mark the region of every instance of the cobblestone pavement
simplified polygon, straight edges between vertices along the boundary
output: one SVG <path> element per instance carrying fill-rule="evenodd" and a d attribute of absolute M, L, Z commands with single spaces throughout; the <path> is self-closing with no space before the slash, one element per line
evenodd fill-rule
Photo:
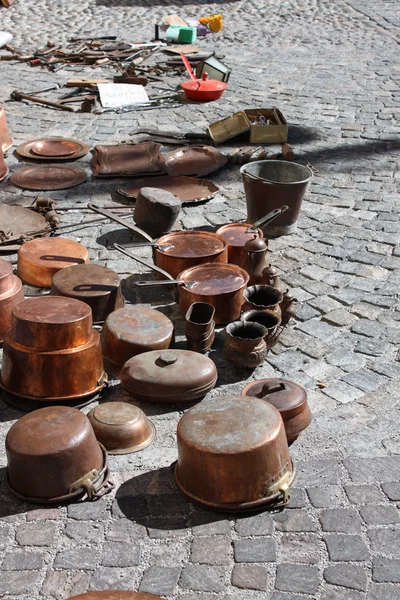
<path fill-rule="evenodd" d="M 179 600 L 383 600 L 400 600 L 400 442 L 399 365 L 400 315 L 398 292 L 400 281 L 398 133 L 400 112 L 398 44 L 399 14 L 397 0 L 287 0 L 260 0 L 172 5 L 158 0 L 59 0 L 18 0 L 9 10 L 0 10 L 1 29 L 12 31 L 22 48 L 87 32 L 120 35 L 132 40 L 151 38 L 156 17 L 177 11 L 195 14 L 222 11 L 226 19 L 223 33 L 202 43 L 217 50 L 234 67 L 229 88 L 221 101 L 171 110 L 122 115 L 62 114 L 50 109 L 6 101 L 13 88 L 36 89 L 55 81 L 62 83 L 75 72 L 60 70 L 55 75 L 23 65 L 1 62 L 1 97 L 16 144 L 43 134 L 74 136 L 93 144 L 119 141 L 138 125 L 203 131 L 208 123 L 245 107 L 278 105 L 290 122 L 290 136 L 299 162 L 312 164 L 316 171 L 301 214 L 297 234 L 270 241 L 270 257 L 299 301 L 297 318 L 263 366 L 252 372 L 234 370 L 221 356 L 223 333 L 219 333 L 211 356 L 217 363 L 220 378 L 212 396 L 239 392 L 247 380 L 280 374 L 306 386 L 315 421 L 291 449 L 298 468 L 290 509 L 278 514 L 265 513 L 237 518 L 208 512 L 187 503 L 176 490 L 169 466 L 176 458 L 175 432 L 181 408 L 141 405 L 157 427 L 156 443 L 139 454 L 111 457 L 111 466 L 117 487 L 115 494 L 95 503 L 85 503 L 43 510 L 12 500 L 5 485 L 5 454 L 1 452 L 0 597 L 10 599 L 63 599 L 87 590 L 114 588 L 140 590 Z M 169 291 L 136 294 L 130 275 L 138 272 L 138 265 L 108 249 L 113 240 L 129 241 L 129 234 L 112 224 L 78 230 L 72 237 L 87 245 L 92 259 L 99 259 L 121 274 L 128 302 L 153 302 L 174 320 L 180 342 L 183 324 Z M 246 217 L 244 195 L 237 168 L 231 167 L 211 177 L 222 189 L 211 202 L 183 209 L 181 227 L 214 227 Z M 83 211 L 87 202 L 110 203 L 115 182 L 89 181 L 78 188 L 52 194 L 61 206 L 72 205 L 78 210 L 63 217 L 63 223 L 93 218 Z M 2 202 L 29 204 L 36 193 L 21 191 L 6 182 L 0 185 Z M 0 405 L 1 439 L 20 413 Z M 106 398 L 128 399 L 113 377 Z M 13 171 L 19 164 L 11 152 L 6 159 Z M 85 75 L 110 74 L 105 70 L 84 70 Z M 78 162 L 87 168 L 89 156 Z"/>

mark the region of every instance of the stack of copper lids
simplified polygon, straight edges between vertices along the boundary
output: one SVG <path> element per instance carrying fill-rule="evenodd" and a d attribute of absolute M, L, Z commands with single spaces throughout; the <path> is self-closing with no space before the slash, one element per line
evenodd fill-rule
<path fill-rule="evenodd" d="M 92 315 L 90 307 L 81 301 L 63 297 L 44 296 L 22 300 L 13 309 L 11 329 L 5 337 L 1 375 L 1 387 L 14 396 L 30 400 L 43 401 L 68 400 L 88 397 L 100 391 L 104 385 L 106 378 L 103 367 L 100 336 L 92 327 Z"/>
<path fill-rule="evenodd" d="M 22 288 L 22 283 L 20 279 L 13 274 L 12 264 L 9 262 L 0 258 L 0 343 L 2 343 L 5 335 L 11 326 L 11 319 L 13 307 L 20 301 L 23 299 L 24 295 Z"/>

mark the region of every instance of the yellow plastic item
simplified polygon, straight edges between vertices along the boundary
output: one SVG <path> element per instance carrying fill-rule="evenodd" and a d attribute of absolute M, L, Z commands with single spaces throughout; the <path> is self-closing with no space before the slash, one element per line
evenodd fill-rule
<path fill-rule="evenodd" d="M 214 14 L 207 17 L 203 17 L 199 18 L 199 22 L 204 25 L 208 25 L 209 29 L 214 33 L 216 33 L 222 30 L 222 15 L 220 14 Z"/>

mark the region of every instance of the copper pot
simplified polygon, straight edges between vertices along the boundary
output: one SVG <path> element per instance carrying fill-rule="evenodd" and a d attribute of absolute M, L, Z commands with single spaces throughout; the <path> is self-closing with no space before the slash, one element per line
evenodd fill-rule
<path fill-rule="evenodd" d="M 266 344 L 268 350 L 275 344 L 280 334 L 282 329 L 280 326 L 280 320 L 275 314 L 263 311 L 250 310 L 242 314 L 241 318 L 243 321 L 257 323 L 265 327 L 266 333 L 264 336 L 264 340 Z"/>
<path fill-rule="evenodd" d="M 125 454 L 139 451 L 147 447 L 154 440 L 156 433 L 155 427 L 146 416 L 143 411 L 136 406 L 125 402 L 107 402 L 97 406 L 89 412 L 88 417 L 91 423 L 97 439 L 101 442 L 110 454 Z"/>
<path fill-rule="evenodd" d="M 3 343 L 5 335 L 11 326 L 12 311 L 15 305 L 23 299 L 24 295 L 21 280 L 13 274 L 13 268 L 10 262 L 0 258 L 0 343 Z"/>
<path fill-rule="evenodd" d="M 44 401 L 63 400 L 87 397 L 101 390 L 106 380 L 103 365 L 100 338 L 99 333 L 92 328 L 91 310 L 88 305 L 78 300 L 60 297 L 43 296 L 22 300 L 13 309 L 11 329 L 5 337 L 1 375 L 1 385 L 10 393 L 24 398 Z"/>
<path fill-rule="evenodd" d="M 104 322 L 108 315 L 117 309 L 123 307 L 125 303 L 121 290 L 119 275 L 107 267 L 93 263 L 89 264 L 82 264 L 68 267 L 57 272 L 54 276 L 52 281 L 50 294 L 58 296 L 63 296 L 83 301 L 91 307 L 93 320 L 95 323 Z"/>
<path fill-rule="evenodd" d="M 73 265 L 88 263 L 90 259 L 87 249 L 81 244 L 77 242 L 66 238 L 56 237 L 49 238 L 36 238 L 23 244 L 18 251 L 18 262 L 17 266 L 18 274 L 24 282 L 40 287 L 50 288 L 52 283 L 53 276 L 60 270 Z"/>
<path fill-rule="evenodd" d="M 154 350 L 168 349 L 174 337 L 174 327 L 169 318 L 159 311 L 143 306 L 127 306 L 111 313 L 106 320 L 101 335 L 103 355 L 108 361 L 117 366 L 121 366 L 132 357 L 142 353 Z"/>
<path fill-rule="evenodd" d="M 185 413 L 179 422 L 177 430 L 178 460 L 175 471 L 175 478 L 182 492 L 191 500 L 210 508 L 235 511 L 257 509 L 264 505 L 275 504 L 286 505 L 289 500 L 289 486 L 294 478 L 294 471 L 290 457 L 282 419 L 278 411 L 269 404 L 259 399 L 240 396 L 229 396 L 205 400 Z"/>
<path fill-rule="evenodd" d="M 306 391 L 300 385 L 288 380 L 276 378 L 268 378 L 254 381 L 245 386 L 242 391 L 242 395 L 247 396 L 260 398 L 268 402 L 280 411 L 284 424 L 287 438 L 289 445 L 293 443 L 298 437 L 301 432 L 308 427 L 312 420 L 312 415 L 308 404 Z"/>
<path fill-rule="evenodd" d="M 138 592 L 126 591 L 114 591 L 109 590 L 105 591 L 98 591 L 86 593 L 76 596 L 72 597 L 66 600 L 162 600 L 161 597 L 150 594 Z"/>
<path fill-rule="evenodd" d="M 273 314 L 281 321 L 282 315 L 280 305 L 283 297 L 282 293 L 271 286 L 259 284 L 248 287 L 243 293 L 244 299 L 245 301 L 243 307 L 244 311 L 252 310 L 263 311 Z"/>
<path fill-rule="evenodd" d="M 25 501 L 37 503 L 57 503 L 77 500 L 86 494 L 90 500 L 99 497 L 112 488 L 108 481 L 107 451 L 98 444 L 91 425 L 85 414 L 73 408 L 57 406 L 43 408 L 32 412 L 20 418 L 10 429 L 6 438 L 6 450 L 8 465 L 8 481 L 12 493 Z"/>
<path fill-rule="evenodd" d="M 5 112 L 4 108 L 0 106 L 0 146 L 1 150 L 0 154 L 2 157 L 2 153 L 5 153 L 13 145 L 13 141 L 9 133 Z"/>

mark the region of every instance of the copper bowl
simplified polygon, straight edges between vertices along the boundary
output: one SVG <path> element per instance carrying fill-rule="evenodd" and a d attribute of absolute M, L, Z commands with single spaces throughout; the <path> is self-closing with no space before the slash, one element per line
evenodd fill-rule
<path fill-rule="evenodd" d="M 108 590 L 106 591 L 98 591 L 85 593 L 77 596 L 72 597 L 66 600 L 162 600 L 161 597 L 146 593 L 127 591 L 116 591 Z"/>
<path fill-rule="evenodd" d="M 43 408 L 32 412 L 20 418 L 10 429 L 6 438 L 6 452 L 8 464 L 8 480 L 11 492 L 24 501 L 47 504 L 52 503 L 69 502 L 80 498 L 86 494 L 91 500 L 109 490 L 108 475 L 107 452 L 97 441 L 89 420 L 82 412 L 73 408 L 56 406 Z"/>
<path fill-rule="evenodd" d="M 6 152 L 13 145 L 13 141 L 9 133 L 5 112 L 3 107 L 0 106 L 0 144 L 1 154 Z"/>
<path fill-rule="evenodd" d="M 84 398 L 101 390 L 106 380 L 103 365 L 99 333 L 92 328 L 91 308 L 79 300 L 60 297 L 43 296 L 23 300 L 14 307 L 12 315 L 11 329 L 5 337 L 1 375 L 1 385 L 7 392 L 26 399 L 48 401 Z"/>
<path fill-rule="evenodd" d="M 49 238 L 39 238 L 29 241 L 22 245 L 18 251 L 18 259 L 17 268 L 18 274 L 24 282 L 39 287 L 51 288 L 53 276 L 60 270 L 73 265 L 88 263 L 90 259 L 87 249 L 81 244 L 77 242 L 66 238 L 56 237 Z"/>
<path fill-rule="evenodd" d="M 312 420 L 312 415 L 308 404 L 306 391 L 300 385 L 288 380 L 276 378 L 268 378 L 254 381 L 245 386 L 242 391 L 242 395 L 246 396 L 259 398 L 270 403 L 280 412 L 284 423 L 287 439 L 290 446 L 297 439 L 301 432 L 309 426 Z"/>
<path fill-rule="evenodd" d="M 240 396 L 229 396 L 205 400 L 185 413 L 178 423 L 177 433 L 178 457 L 175 473 L 176 482 L 183 493 L 191 500 L 209 508 L 227 511 L 238 511 L 258 509 L 265 505 L 286 505 L 289 501 L 289 486 L 294 478 L 294 470 L 290 457 L 282 419 L 279 413 L 273 406 L 262 400 Z"/>
<path fill-rule="evenodd" d="M 156 350 L 168 349 L 174 337 L 174 327 L 169 318 L 159 311 L 143 306 L 126 306 L 113 312 L 106 319 L 101 335 L 103 355 L 110 363 L 121 367 L 131 358 L 141 353 Z"/>
<path fill-rule="evenodd" d="M 57 296 L 63 296 L 80 300 L 89 305 L 92 310 L 93 323 L 104 322 L 108 315 L 114 311 L 124 306 L 125 301 L 121 291 L 119 275 L 107 267 L 93 263 L 88 264 L 81 264 L 68 267 L 59 271 L 53 276 L 50 294 Z"/>
<path fill-rule="evenodd" d="M 244 248 L 245 243 L 254 238 L 254 232 L 246 233 L 246 230 L 253 225 L 246 223 L 234 223 L 224 225 L 217 230 L 216 233 L 225 239 L 228 245 L 228 262 L 236 265 L 246 270 L 250 270 L 250 264 L 249 253 Z M 262 230 L 258 228 L 257 231 L 258 238 L 263 239 L 263 234 Z M 266 244 L 268 244 L 268 240 L 264 240 Z"/>
<path fill-rule="evenodd" d="M 156 434 L 156 430 L 154 426 L 141 409 L 134 405 L 123 402 L 109 402 L 101 404 L 90 411 L 88 417 L 91 423 L 98 441 L 101 442 L 110 454 L 124 454 L 136 452 L 145 448 L 152 443 Z"/>
<path fill-rule="evenodd" d="M 0 258 L 0 343 L 3 343 L 5 335 L 11 326 L 12 311 L 15 305 L 23 299 L 24 295 L 21 280 L 13 274 L 12 264 L 10 262 Z"/>

